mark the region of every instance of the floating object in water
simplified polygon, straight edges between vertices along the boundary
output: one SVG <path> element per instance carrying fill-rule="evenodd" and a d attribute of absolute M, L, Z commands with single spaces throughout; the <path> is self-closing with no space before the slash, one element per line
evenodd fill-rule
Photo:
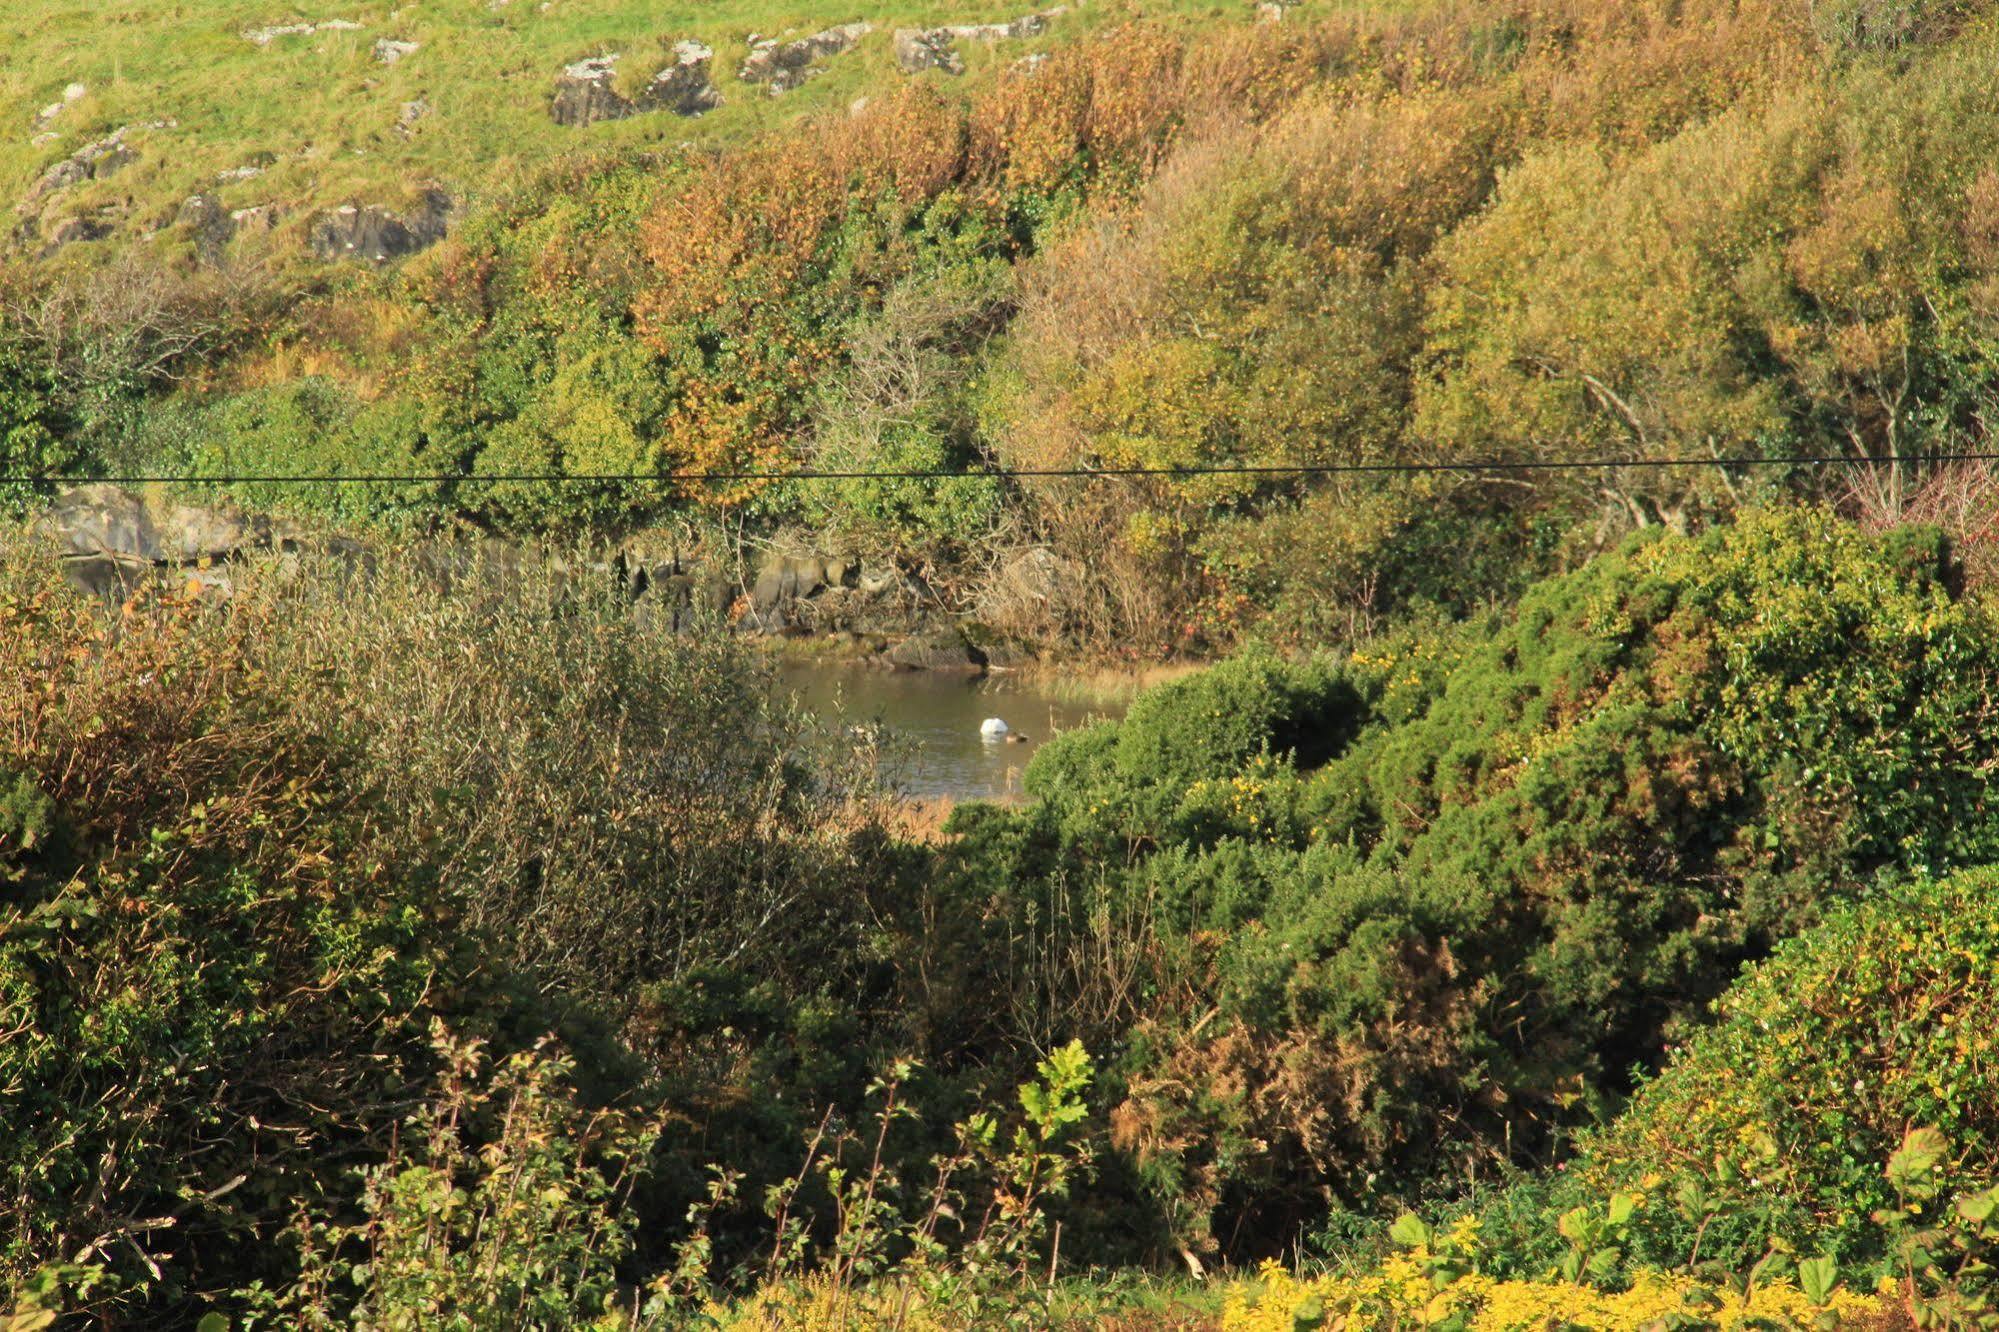
<path fill-rule="evenodd" d="M 986 718 L 981 724 L 980 729 L 981 736 L 990 740 L 997 740 L 1007 736 L 1011 729 L 1004 720 L 996 717 Z"/>

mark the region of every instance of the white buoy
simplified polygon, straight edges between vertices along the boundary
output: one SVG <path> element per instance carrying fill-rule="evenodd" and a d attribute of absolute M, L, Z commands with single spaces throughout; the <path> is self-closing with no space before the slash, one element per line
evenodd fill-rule
<path fill-rule="evenodd" d="M 987 739 L 1002 739 L 1008 735 L 1010 728 L 1004 720 L 996 717 L 984 719 L 980 727 L 980 734 Z"/>

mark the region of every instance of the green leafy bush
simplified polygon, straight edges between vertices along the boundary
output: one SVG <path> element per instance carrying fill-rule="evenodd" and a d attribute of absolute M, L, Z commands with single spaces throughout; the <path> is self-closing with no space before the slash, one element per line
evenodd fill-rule
<path fill-rule="evenodd" d="M 1873 1214 L 1897 1209 L 1896 1182 L 1880 1170 L 1910 1124 L 1931 1125 L 1949 1146 L 1943 1166 L 1953 1178 L 1990 1177 L 1999 1167 L 1999 1118 L 1989 1072 L 1999 1021 L 1999 872 L 1982 869 L 1885 888 L 1857 908 L 1840 911 L 1757 966 L 1720 999 L 1715 1025 L 1696 1034 L 1613 1125 L 1589 1139 L 1571 1170 L 1584 1190 L 1645 1186 L 1660 1202 L 1642 1213 L 1633 1238 L 1635 1254 L 1648 1260 L 1685 1261 L 1695 1248 L 1721 1263 L 1755 1261 L 1771 1232 L 1850 1264 L 1882 1261 L 1886 1256 Z"/>
<path fill-rule="evenodd" d="M 617 1266 L 633 1249 L 630 1196 L 657 1130 L 633 1115 L 581 1107 L 569 1084 L 574 1061 L 544 1043 L 491 1064 L 479 1040 L 455 1040 L 440 1027 L 433 1035 L 441 1070 L 432 1099 L 410 1118 L 386 1162 L 358 1169 L 360 1220 L 318 1216 L 310 1205 L 286 1239 L 299 1250 L 299 1272 L 289 1283 L 246 1289 L 244 1327 L 540 1329 L 578 1326 L 633 1327 L 642 1299 L 624 1302 Z"/>

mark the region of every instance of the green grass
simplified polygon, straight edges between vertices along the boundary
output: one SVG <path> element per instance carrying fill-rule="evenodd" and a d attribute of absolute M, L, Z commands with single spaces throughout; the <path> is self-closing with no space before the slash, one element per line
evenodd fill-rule
<path fill-rule="evenodd" d="M 430 181 L 471 202 L 564 153 L 655 149 L 726 142 L 894 84 L 891 33 L 896 26 L 991 20 L 1045 7 L 1045 0 L 682 0 L 660 4 L 611 0 L 432 0 L 421 5 L 368 0 L 133 0 L 110 11 L 95 0 L 16 0 L 0 8 L 0 122 L 11 128 L 0 145 L 0 192 L 19 200 L 49 166 L 119 126 L 130 125 L 139 160 L 105 179 L 74 186 L 48 205 L 43 224 L 107 208 L 117 213 L 117 237 L 130 238 L 170 224 L 184 198 L 214 192 L 230 210 L 278 202 L 290 211 L 285 231 L 295 245 L 312 210 L 346 202 L 395 203 Z M 547 112 L 555 78 L 564 63 L 609 50 L 645 51 L 682 37 L 699 39 L 715 49 L 715 81 L 727 104 L 700 120 L 657 113 L 580 129 L 557 126 Z M 751 33 L 799 34 L 862 18 L 877 25 L 859 50 L 826 61 L 823 74 L 778 99 L 735 77 Z M 1141 0 L 1130 7 L 1080 0 L 1039 39 L 964 49 L 970 73 L 1063 42 L 1135 12 L 1242 16 L 1249 0 L 1201 6 L 1185 0 Z M 363 29 L 281 37 L 260 48 L 242 37 L 246 28 L 331 18 L 359 22 Z M 55 140 L 34 145 L 35 115 L 74 81 L 90 91 L 55 119 Z M 379 37 L 419 42 L 422 49 L 389 67 L 373 58 Z M 421 98 L 431 111 L 407 137 L 395 129 L 400 108 Z M 218 183 L 218 175 L 246 165 L 261 152 L 276 158 L 259 177 Z"/>

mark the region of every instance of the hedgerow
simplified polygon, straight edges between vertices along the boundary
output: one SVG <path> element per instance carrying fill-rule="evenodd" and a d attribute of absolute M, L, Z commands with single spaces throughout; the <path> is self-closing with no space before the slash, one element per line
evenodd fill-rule
<path fill-rule="evenodd" d="M 153 597 L 114 623 L 10 566 L 0 598 L 6 689 L 0 692 L 0 763 L 10 793 L 0 831 L 0 1013 L 11 1036 L 0 1046 L 0 1116 L 10 1128 L 0 1158 L 0 1271 L 16 1279 L 46 1260 L 102 1265 L 124 1278 L 120 1299 L 170 1309 L 284 1265 L 267 1243 L 290 1198 L 339 1187 L 326 1168 L 365 1158 L 392 1131 L 403 1098 L 426 1072 L 425 1026 L 445 1006 L 475 1025 L 481 1001 L 454 966 L 421 870 L 388 867 L 373 853 L 370 814 L 350 762 L 288 724 L 282 697 L 240 687 L 259 665 L 255 649 L 178 597 Z"/>
<path fill-rule="evenodd" d="M 423 1197 L 422 1171 L 465 1171 L 483 1150 L 510 1151 L 497 1105 L 524 1095 L 545 1128 L 575 1145 L 570 1157 L 488 1165 L 498 1215 L 512 1217 L 510 1179 L 579 1190 L 573 1203 L 547 1208 L 544 1258 L 576 1265 L 575 1291 L 603 1291 L 625 1263 L 660 1262 L 675 1222 L 630 1259 L 619 1211 L 682 1213 L 718 1156 L 755 1181 L 783 1177 L 820 1098 L 858 1101 L 870 1070 L 889 965 L 883 932 L 902 880 L 870 799 L 864 755 L 841 768 L 813 747 L 743 646 L 704 634 L 681 638 L 629 616 L 614 585 L 580 588 L 551 566 L 496 567 L 461 549 L 377 551 L 366 561 L 306 553 L 179 589 L 149 583 L 118 608 L 76 592 L 40 554 L 13 540 L 0 549 L 0 1023 L 0 1123 L 0 1283 L 11 1287 L 55 1260 L 95 1273 L 92 1300 L 106 1318 L 178 1318 L 252 1285 L 285 1291 L 314 1256 L 339 1266 L 373 1238 L 424 1246 L 401 1212 L 355 1230 L 350 1210 L 391 1185 Z M 459 1135 L 427 1163 L 396 1155 L 418 1104 Z M 605 1098 L 626 1098 L 653 1124 L 638 1140 L 594 1120 Z M 471 1293 L 412 1256 L 411 1282 Z M 475 1089 L 469 1066 L 489 1057 L 508 1085 Z M 743 1102 L 774 1080 L 798 1095 Z M 499 1239 L 487 1229 L 461 1237 L 472 1254 Z M 644 1196 L 614 1181 L 656 1178 Z"/>

